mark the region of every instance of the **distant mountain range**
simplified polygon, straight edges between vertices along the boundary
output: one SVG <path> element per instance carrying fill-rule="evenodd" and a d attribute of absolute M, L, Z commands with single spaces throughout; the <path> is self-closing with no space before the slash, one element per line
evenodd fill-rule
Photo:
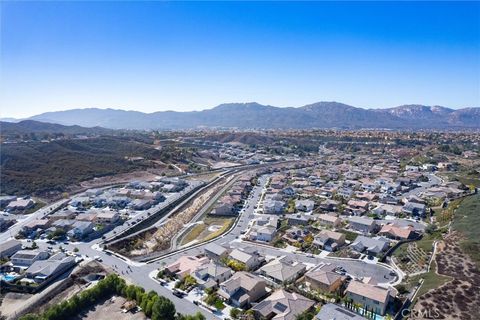
<path fill-rule="evenodd" d="M 75 109 L 63 111 L 42 113 L 28 119 L 32 120 L 67 125 L 79 125 L 85 127 L 101 127 L 115 129 L 183 129 L 207 127 L 238 128 L 291 129 L 325 128 L 342 128 L 349 129 L 368 128 L 411 129 L 441 129 L 480 128 L 480 108 L 466 108 L 456 110 L 439 106 L 407 105 L 385 109 L 363 109 L 336 102 L 320 102 L 296 108 L 283 108 L 253 103 L 236 103 L 222 104 L 214 108 L 201 111 L 185 112 L 166 111 L 162 112 L 147 113 L 110 109 Z"/>
<path fill-rule="evenodd" d="M 85 134 L 89 135 L 94 134 L 105 134 L 112 133 L 114 130 L 97 127 L 91 127 L 87 128 L 76 125 L 67 126 L 53 123 L 42 122 L 33 120 L 23 120 L 19 122 L 0 121 L 1 134 L 5 136 L 14 135 L 20 135 L 32 133 L 45 133 L 49 134 L 56 133 L 60 133 L 74 135 L 80 135 Z"/>

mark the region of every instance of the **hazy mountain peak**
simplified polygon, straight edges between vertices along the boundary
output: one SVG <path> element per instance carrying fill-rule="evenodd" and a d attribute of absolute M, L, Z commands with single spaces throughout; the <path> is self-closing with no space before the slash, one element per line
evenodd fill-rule
<path fill-rule="evenodd" d="M 329 110 L 342 110 L 355 108 L 355 107 L 345 104 L 334 101 L 322 101 L 307 105 L 306 105 L 300 108 L 306 111 L 310 111 Z"/>
<path fill-rule="evenodd" d="M 248 102 L 244 103 L 227 103 L 221 104 L 217 106 L 210 110 L 223 111 L 238 109 L 234 111 L 238 111 L 239 108 L 243 109 L 254 110 L 260 110 L 270 108 L 272 108 L 272 106 L 263 105 L 256 102 Z"/>
<path fill-rule="evenodd" d="M 470 108 L 454 110 L 440 106 L 427 106 L 416 104 L 403 105 L 394 108 L 380 109 L 364 109 L 333 101 L 322 101 L 296 108 L 282 108 L 260 104 L 256 102 L 222 104 L 212 109 L 190 112 L 161 111 L 148 114 L 136 111 L 88 108 L 45 113 L 29 118 L 35 120 L 66 125 L 79 125 L 85 127 L 93 127 L 98 126 L 115 129 L 181 129 L 203 127 L 223 127 L 280 129 L 291 128 L 389 128 L 393 129 L 408 128 L 480 128 L 480 108 Z"/>

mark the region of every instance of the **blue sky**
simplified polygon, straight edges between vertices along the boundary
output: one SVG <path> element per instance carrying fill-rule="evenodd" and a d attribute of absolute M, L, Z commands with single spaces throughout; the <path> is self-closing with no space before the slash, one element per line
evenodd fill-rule
<path fill-rule="evenodd" d="M 319 101 L 338 101 L 365 108 L 389 107 L 413 103 L 453 107 L 480 107 L 480 2 L 416 2 L 291 2 L 1 2 L 1 62 L 0 111 L 2 117 L 24 117 L 48 111 L 90 107 L 130 109 L 148 112 L 164 110 L 201 110 L 226 102 L 244 102 L 251 101 L 278 106 L 298 106 Z"/>

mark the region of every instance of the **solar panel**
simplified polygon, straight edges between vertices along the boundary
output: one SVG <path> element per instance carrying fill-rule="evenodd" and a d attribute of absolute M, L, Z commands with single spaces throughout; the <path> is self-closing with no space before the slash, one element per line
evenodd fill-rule
<path fill-rule="evenodd" d="M 274 305 L 274 309 L 276 309 L 283 313 L 287 308 L 287 306 L 279 302 L 278 302 Z"/>

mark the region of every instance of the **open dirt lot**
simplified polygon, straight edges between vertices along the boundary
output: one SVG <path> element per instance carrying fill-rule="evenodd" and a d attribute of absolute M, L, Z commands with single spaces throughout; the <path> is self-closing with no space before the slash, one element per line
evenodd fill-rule
<path fill-rule="evenodd" d="M 79 315 L 70 319 L 75 320 L 95 320 L 104 319 L 127 320 L 142 320 L 147 319 L 143 312 L 132 313 L 132 312 L 123 313 L 121 306 L 125 303 L 126 299 L 125 298 L 116 296 L 116 297 L 108 299 L 94 306 L 88 310 L 86 310 Z"/>

